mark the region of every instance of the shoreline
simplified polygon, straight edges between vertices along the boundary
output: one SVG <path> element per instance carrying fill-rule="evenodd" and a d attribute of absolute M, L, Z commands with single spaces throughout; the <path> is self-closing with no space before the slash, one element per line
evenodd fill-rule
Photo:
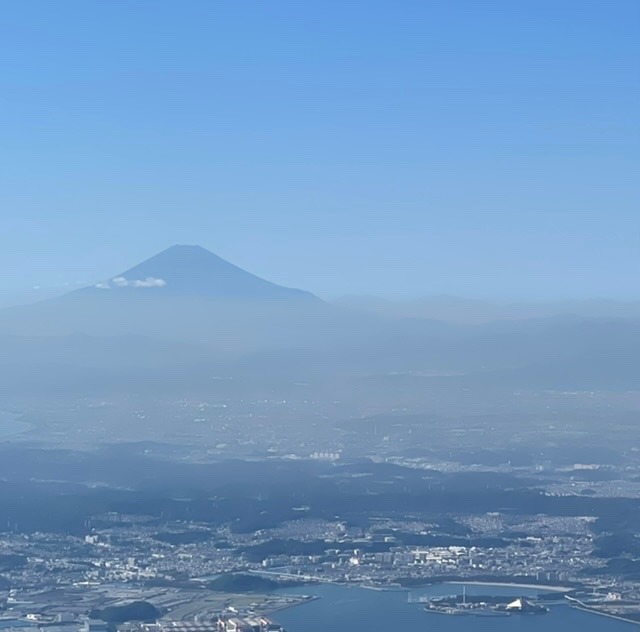
<path fill-rule="evenodd" d="M 323 597 L 316 595 L 307 595 L 306 598 L 300 600 L 294 603 L 290 603 L 284 604 L 273 609 L 266 611 L 266 616 L 270 616 L 276 613 L 281 612 L 285 610 L 296 608 L 304 605 L 321 599 Z M 295 597 L 292 594 L 291 597 Z"/>
<path fill-rule="evenodd" d="M 640 621 L 632 619 L 626 618 L 621 615 L 617 615 L 601 611 L 584 606 L 572 604 L 570 607 L 585 612 L 602 616 L 633 624 L 640 625 Z"/>
<path fill-rule="evenodd" d="M 471 581 L 464 581 L 456 580 L 454 581 L 441 582 L 444 584 L 456 585 L 487 586 L 510 588 L 519 588 L 552 592 L 564 593 L 571 592 L 574 588 L 567 587 L 537 584 L 531 584 L 512 582 Z"/>

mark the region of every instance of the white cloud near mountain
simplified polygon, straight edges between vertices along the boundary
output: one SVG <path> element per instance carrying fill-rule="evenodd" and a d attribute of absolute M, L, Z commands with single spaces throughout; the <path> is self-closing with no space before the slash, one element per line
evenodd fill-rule
<path fill-rule="evenodd" d="M 127 287 L 142 288 L 162 287 L 166 286 L 166 282 L 164 279 L 153 277 L 148 277 L 144 279 L 128 279 L 122 276 L 114 277 L 110 282 L 103 282 L 96 284 L 95 288 L 104 289 L 111 289 L 112 287 L 121 288 Z"/>
<path fill-rule="evenodd" d="M 135 287 L 163 287 L 167 284 L 165 280 L 161 278 L 149 277 L 143 280 L 134 280 L 130 282 Z"/>

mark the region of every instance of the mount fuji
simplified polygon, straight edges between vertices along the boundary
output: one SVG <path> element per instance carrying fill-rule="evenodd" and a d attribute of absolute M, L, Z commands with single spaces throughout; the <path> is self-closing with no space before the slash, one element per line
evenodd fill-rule
<path fill-rule="evenodd" d="M 252 274 L 219 257 L 213 253 L 199 246 L 187 245 L 174 245 L 124 272 L 88 287 L 77 290 L 68 296 L 85 296 L 114 294 L 118 296 L 140 294 L 180 297 L 203 297 L 215 299 L 278 300 L 301 299 L 317 299 L 310 293 L 277 285 Z"/>

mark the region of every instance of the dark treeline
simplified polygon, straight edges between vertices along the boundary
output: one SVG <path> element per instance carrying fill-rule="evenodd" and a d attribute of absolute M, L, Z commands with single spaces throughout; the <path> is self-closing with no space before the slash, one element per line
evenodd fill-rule
<path fill-rule="evenodd" d="M 328 543 L 323 540 L 304 541 L 288 539 L 287 540 L 275 539 L 240 549 L 251 562 L 260 562 L 271 556 L 285 555 L 290 556 L 321 556 L 328 550 L 336 550 L 348 553 L 353 552 L 354 547 L 370 553 L 381 553 L 388 552 L 400 544 L 429 547 L 467 546 L 503 548 L 509 544 L 506 540 L 499 538 L 462 538 L 446 535 L 398 534 L 396 541 L 392 542 L 373 541 L 369 542 L 332 542 Z"/>
<path fill-rule="evenodd" d="M 207 583 L 207 589 L 223 592 L 239 593 L 262 592 L 269 592 L 285 586 L 289 584 L 272 580 L 261 576 L 241 573 L 226 573 L 221 575 L 214 580 Z"/>
<path fill-rule="evenodd" d="M 170 532 L 163 532 L 157 533 L 152 536 L 155 540 L 176 546 L 179 545 L 185 545 L 206 542 L 212 539 L 212 535 L 209 531 L 203 530 L 188 530 L 190 531 Z"/>
<path fill-rule="evenodd" d="M 597 534 L 634 532 L 640 529 L 640 506 L 635 499 L 547 495 L 524 479 L 492 474 L 457 474 L 426 477 L 418 470 L 404 468 L 400 477 L 395 468 L 390 473 L 384 465 L 378 473 L 374 464 L 363 463 L 362 468 L 374 474 L 362 477 L 352 476 L 359 466 L 345 467 L 303 462 L 221 463 L 210 466 L 163 462 L 141 457 L 128 456 L 128 471 L 145 473 L 128 481 L 132 489 L 85 486 L 86 472 L 78 468 L 69 483 L 50 483 L 21 479 L 0 482 L 0 529 L 26 532 L 41 531 L 82 534 L 92 527 L 101 525 L 106 514 L 128 514 L 144 517 L 152 524 L 158 525 L 159 538 L 178 544 L 182 536 L 163 535 L 162 524 L 177 520 L 215 526 L 228 523 L 235 532 L 251 532 L 276 526 L 287 520 L 298 519 L 300 514 L 296 507 L 307 506 L 306 517 L 334 520 L 338 519 L 365 527 L 369 524 L 368 516 L 384 515 L 391 516 L 414 514 L 443 524 L 434 532 L 460 536 L 467 544 L 466 533 L 447 527 L 443 520 L 453 514 L 497 511 L 522 515 L 593 516 L 598 518 L 593 527 Z M 72 475 L 75 455 L 57 453 L 56 460 L 66 462 L 62 470 Z M 190 531 L 184 538 L 205 538 Z M 51 455 L 41 456 L 46 470 Z M 34 466 L 31 478 L 39 478 L 38 466 Z M 110 516 L 111 524 L 119 520 Z"/>

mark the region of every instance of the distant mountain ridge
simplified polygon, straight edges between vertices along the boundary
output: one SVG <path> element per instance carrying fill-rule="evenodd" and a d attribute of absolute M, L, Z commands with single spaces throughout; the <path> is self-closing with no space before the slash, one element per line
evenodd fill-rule
<path fill-rule="evenodd" d="M 640 318 L 587 318 L 580 316 L 550 316 L 526 319 L 517 309 L 509 320 L 495 320 L 493 306 L 443 297 L 396 310 L 373 300 L 373 310 L 328 303 L 303 290 L 282 287 L 249 273 L 198 246 L 174 246 L 114 277 L 56 298 L 0 310 L 0 392 L 67 389 L 108 387 L 127 389 L 130 383 L 145 389 L 161 384 L 184 388 L 212 388 L 213 376 L 233 374 L 258 385 L 278 376 L 297 382 L 308 376 L 382 375 L 399 380 L 436 380 L 485 386 L 509 385 L 513 388 L 533 384 L 546 388 L 637 387 L 640 374 Z M 459 317 L 448 322 L 418 316 L 448 311 Z"/>
<path fill-rule="evenodd" d="M 129 294 L 152 293 L 167 296 L 188 296 L 225 299 L 265 299 L 270 300 L 293 299 L 318 299 L 308 292 L 278 285 L 250 273 L 199 246 L 191 245 L 174 245 L 122 273 L 94 285 L 74 291 L 68 296 L 105 295 L 111 293 L 119 295 Z"/>
<path fill-rule="evenodd" d="M 624 319 L 630 318 L 635 319 L 640 318 L 640 300 L 586 299 L 535 301 L 507 301 L 467 298 L 447 295 L 427 296 L 421 298 L 393 300 L 375 296 L 348 295 L 334 300 L 334 304 L 344 308 L 377 315 L 393 319 L 430 319 L 466 325 L 481 324 L 519 320 L 528 320 L 575 316 L 583 318 Z"/>

